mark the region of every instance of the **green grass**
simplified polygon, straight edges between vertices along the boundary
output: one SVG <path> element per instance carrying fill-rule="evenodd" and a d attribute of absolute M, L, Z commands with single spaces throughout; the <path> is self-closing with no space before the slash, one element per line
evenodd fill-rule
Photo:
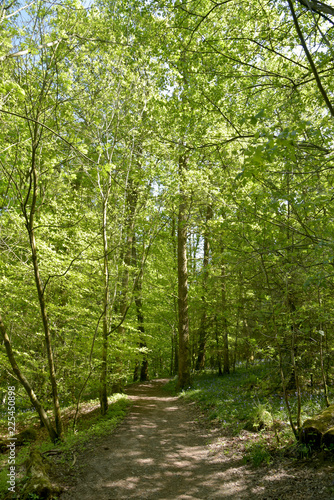
<path fill-rule="evenodd" d="M 247 368 L 240 368 L 234 373 L 220 377 L 214 374 L 194 375 L 191 388 L 182 392 L 180 396 L 188 400 L 196 401 L 204 417 L 208 422 L 220 427 L 227 433 L 237 436 L 244 430 L 249 420 L 253 419 L 261 411 L 265 410 L 270 413 L 274 423 L 274 430 L 270 431 L 270 440 L 264 440 L 261 433 L 251 439 L 245 454 L 244 459 L 256 466 L 262 463 L 269 463 L 271 459 L 272 448 L 276 448 L 275 452 L 287 453 L 290 447 L 297 447 L 289 422 L 287 411 L 276 366 L 264 363 Z M 322 390 L 318 387 L 312 390 L 308 389 L 302 391 L 302 421 L 311 416 L 321 412 L 326 406 Z M 290 393 L 289 398 L 294 420 L 296 415 L 297 403 L 296 394 Z M 175 393 L 177 381 L 174 379 L 167 384 L 166 388 Z"/>
<path fill-rule="evenodd" d="M 92 417 L 85 420 L 79 418 L 77 429 L 74 433 L 72 429 L 69 429 L 65 435 L 65 437 L 61 447 L 68 447 L 69 443 L 72 447 L 72 445 L 85 442 L 92 438 L 104 435 L 112 432 L 117 425 L 124 419 L 129 403 L 127 396 L 123 394 L 115 394 L 109 398 L 109 408 L 106 415 L 102 417 L 99 413 L 99 409 Z M 92 401 L 93 406 L 97 404 L 97 401 Z"/>
<path fill-rule="evenodd" d="M 6 493 L 8 493 L 8 483 L 7 485 L 8 475 L 7 477 L 8 472 L 7 455 L 0 455 L 1 461 L 0 460 L 2 470 L 0 472 L 0 498 L 4 498 Z M 18 450 L 17 449 L 16 458 L 16 472 L 21 471 L 18 475 L 18 479 L 21 480 L 23 476 L 23 472 L 21 470 L 23 464 L 27 459 L 29 455 L 29 446 L 25 446 Z"/>
<path fill-rule="evenodd" d="M 51 450 L 55 448 L 61 452 L 60 457 L 60 461 L 71 466 L 69 461 L 73 459 L 73 450 L 77 452 L 83 450 L 87 442 L 93 438 L 110 434 L 126 415 L 129 403 L 127 396 L 123 394 L 113 394 L 109 399 L 109 408 L 107 414 L 102 417 L 99 412 L 99 403 L 97 400 L 83 403 L 84 411 L 79 417 L 77 425 L 77 429 L 73 431 L 71 423 L 72 423 L 73 408 L 67 408 L 62 410 L 67 425 L 62 442 L 55 445 L 49 440 L 44 431 L 44 439 L 40 439 L 31 445 L 24 446 L 17 450 L 16 459 L 16 469 L 20 472 L 18 476 L 18 483 L 23 480 L 24 473 L 23 464 L 29 455 L 30 450 L 30 446 L 34 446 L 42 453 Z M 4 497 L 7 491 L 7 475 L 8 471 L 7 456 L 3 453 L 0 457 L 0 465 L 2 470 L 0 472 L 0 498 Z"/>
<path fill-rule="evenodd" d="M 272 461 L 272 457 L 267 443 L 265 440 L 260 437 L 257 441 L 251 441 L 246 444 L 246 451 L 242 461 L 245 463 L 250 463 L 254 466 L 257 467 L 263 464 L 269 465 Z"/>
<path fill-rule="evenodd" d="M 168 380 L 170 381 L 163 386 L 163 390 L 173 395 L 177 395 L 178 394 L 177 385 L 177 377 L 172 378 L 174 379 Z"/>
<path fill-rule="evenodd" d="M 206 414 L 208 418 L 213 420 L 225 427 L 242 428 L 243 423 L 250 417 L 259 405 L 269 411 L 274 419 L 288 423 L 288 417 L 282 391 L 279 381 L 275 372 L 275 366 L 263 364 L 249 368 L 240 368 L 234 373 L 221 377 L 212 374 L 196 375 L 192 383 L 192 387 L 181 394 L 185 398 L 197 401 L 200 407 Z M 325 402 L 321 390 L 302 391 L 302 414 L 305 419 L 325 408 Z M 289 394 L 289 400 L 293 413 L 297 407 L 297 399 L 295 394 Z M 170 388 L 176 386 L 176 382 L 170 381 Z"/>

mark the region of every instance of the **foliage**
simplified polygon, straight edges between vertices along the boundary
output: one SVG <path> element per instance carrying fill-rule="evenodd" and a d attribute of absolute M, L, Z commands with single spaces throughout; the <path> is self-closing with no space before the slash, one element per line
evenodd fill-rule
<path fill-rule="evenodd" d="M 63 416 L 66 422 L 66 429 L 63 440 L 57 444 L 56 448 L 60 455 L 60 460 L 64 463 L 70 466 L 71 461 L 73 461 L 73 452 L 83 450 L 88 441 L 100 436 L 109 435 L 124 418 L 126 414 L 129 402 L 126 396 L 122 394 L 116 394 L 109 398 L 109 402 L 110 406 L 106 415 L 102 417 L 97 410 L 98 408 L 98 400 L 93 400 L 85 402 L 82 406 L 76 431 L 73 432 L 72 421 L 74 408 L 63 408 Z M 16 464 L 20 485 L 24 483 L 23 466 L 29 455 L 31 444 L 26 444 L 16 451 Z M 38 441 L 33 446 L 42 453 L 44 453 L 54 449 L 54 444 L 47 440 L 44 433 L 44 438 L 39 436 Z M 8 491 L 7 477 L 8 471 L 5 465 L 0 472 L 0 495 Z M 6 464 L 7 456 L 4 454 L 1 466 Z"/>
<path fill-rule="evenodd" d="M 333 88 L 332 69 L 333 31 L 326 16 L 317 17 L 303 2 L 269 3 L 232 1 L 213 4 L 209 2 L 95 0 L 88 5 L 74 0 L 60 2 L 10 3 L 1 9 L 0 159 L 0 313 L 9 340 L 0 345 L 0 397 L 5 402 L 7 386 L 18 382 L 13 359 L 37 396 L 40 407 L 46 410 L 98 397 L 105 413 L 107 396 L 140 375 L 144 378 L 177 373 L 185 352 L 185 370 L 214 370 L 226 376 L 242 363 L 270 362 L 274 369 L 239 380 L 239 389 L 251 394 L 248 408 L 234 395 L 232 415 L 227 414 L 217 396 L 220 390 L 231 407 L 230 380 L 224 377 L 225 388 L 208 389 L 213 404 L 212 419 L 245 418 L 257 404 L 267 404 L 274 418 L 288 418 L 297 437 L 302 413 L 314 411 L 322 402 L 304 398 L 306 387 L 329 404 L 329 385 L 334 376 L 333 283 Z M 183 231 L 186 240 L 183 249 L 187 297 L 188 346 L 181 348 L 178 239 Z M 20 385 L 17 389 L 18 406 L 31 407 L 31 400 Z M 278 394 L 283 388 L 283 396 L 269 396 L 270 387 Z M 8 356 L 8 341 L 14 354 Z"/>
<path fill-rule="evenodd" d="M 244 456 L 244 462 L 246 463 L 250 462 L 253 466 L 257 467 L 263 464 L 269 465 L 271 461 L 271 456 L 268 450 L 266 441 L 254 443 L 251 443 L 246 446 L 246 453 Z"/>
<path fill-rule="evenodd" d="M 186 399 L 196 401 L 205 419 L 209 422 L 219 427 L 225 432 L 237 435 L 243 434 L 245 428 L 253 431 L 257 429 L 249 429 L 247 423 L 262 419 L 264 411 L 268 422 L 267 428 L 257 434 L 251 433 L 248 438 L 246 447 L 245 460 L 257 465 L 263 462 L 269 463 L 271 457 L 281 453 L 288 453 L 293 441 L 293 435 L 289 425 L 289 421 L 282 393 L 276 393 L 271 389 L 269 398 L 267 384 L 249 389 L 249 380 L 270 380 L 270 374 L 275 368 L 271 363 L 256 365 L 250 368 L 240 367 L 232 374 L 222 377 L 212 374 L 198 375 L 194 378 L 192 387 L 180 394 Z M 310 414 L 317 414 L 326 406 L 322 395 L 317 389 L 313 392 L 305 391 L 302 395 L 302 420 L 306 420 Z M 297 404 L 297 398 L 296 394 L 290 394 L 290 405 L 295 411 Z M 173 391 L 176 383 L 172 381 L 165 387 Z M 295 450 L 299 456 L 299 444 Z"/>

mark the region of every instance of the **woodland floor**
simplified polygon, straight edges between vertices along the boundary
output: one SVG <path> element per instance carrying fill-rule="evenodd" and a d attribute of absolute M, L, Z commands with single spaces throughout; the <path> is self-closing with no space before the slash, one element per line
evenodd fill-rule
<path fill-rule="evenodd" d="M 168 499 L 201 500 L 222 499 L 321 500 L 334 499 L 334 467 L 332 461 L 297 461 L 285 458 L 271 464 L 255 468 L 243 462 L 243 458 L 247 436 L 242 432 L 237 436 L 226 435 L 221 429 L 209 429 L 202 425 L 194 403 L 189 404 L 182 399 L 168 395 L 162 387 L 166 381 L 162 379 L 136 385 L 132 385 L 126 391 L 132 402 L 132 407 L 122 424 L 108 437 L 90 442 L 85 451 L 79 454 L 71 471 L 55 467 L 54 477 L 65 489 L 59 500 L 107 500 L 112 499 L 163 500 Z"/>

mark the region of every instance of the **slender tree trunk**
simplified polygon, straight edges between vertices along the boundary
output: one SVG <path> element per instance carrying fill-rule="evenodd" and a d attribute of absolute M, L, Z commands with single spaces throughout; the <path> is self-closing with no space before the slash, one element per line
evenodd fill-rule
<path fill-rule="evenodd" d="M 234 344 L 233 356 L 232 365 L 232 369 L 234 373 L 236 369 L 237 354 L 238 344 L 239 326 L 240 322 L 240 318 L 238 316 L 237 321 L 236 330 Z"/>
<path fill-rule="evenodd" d="M 206 328 L 206 323 L 207 319 L 206 314 L 206 310 L 203 310 L 202 313 L 198 335 L 199 335 L 198 345 L 197 356 L 195 367 L 195 370 L 198 371 L 203 370 L 205 365 L 205 361 L 206 339 L 207 335 Z M 203 306 L 203 302 L 202 300 L 202 304 Z"/>
<path fill-rule="evenodd" d="M 297 394 L 297 428 L 298 432 L 300 431 L 301 427 L 301 394 L 298 371 L 295 358 L 295 331 L 296 329 L 294 323 L 292 327 L 291 344 L 291 359 L 293 370 L 293 371 L 295 378 L 295 383 Z"/>
<path fill-rule="evenodd" d="M 139 380 L 139 369 L 140 367 L 139 362 L 137 359 L 135 362 L 134 374 L 133 377 L 133 381 L 135 382 Z"/>
<path fill-rule="evenodd" d="M 323 329 L 323 324 L 321 320 L 319 324 L 320 346 L 320 365 L 324 391 L 324 396 L 327 408 L 328 406 L 329 408 L 330 404 L 328 390 L 326 373 L 325 371 L 323 355 L 323 338 L 325 338 L 325 333 Z M 320 294 L 320 288 L 318 285 L 318 303 L 320 316 L 322 313 L 322 302 Z M 327 335 L 326 338 L 327 340 Z"/>
<path fill-rule="evenodd" d="M 206 227 L 204 239 L 204 245 L 203 268 L 203 294 L 201 299 L 202 305 L 202 313 L 200 322 L 199 335 L 198 351 L 196 363 L 195 370 L 200 370 L 204 369 L 205 361 L 205 353 L 207 337 L 207 289 L 208 273 L 209 257 L 210 247 L 208 235 L 208 230 L 207 225 L 213 214 L 212 207 L 208 205 L 206 213 Z"/>
<path fill-rule="evenodd" d="M 146 357 L 145 357 L 142 362 L 141 366 L 140 375 L 140 381 L 147 381 L 148 379 L 148 361 Z M 146 347 L 146 344 L 141 344 L 141 347 Z"/>
<path fill-rule="evenodd" d="M 277 343 L 277 348 L 279 356 L 279 366 L 282 384 L 283 392 L 290 424 L 291 428 L 296 439 L 298 442 L 299 436 L 296 426 L 293 421 L 291 409 L 289 402 L 286 382 L 283 367 L 283 359 L 280 341 L 279 340 L 279 333 L 277 325 L 276 316 L 274 307 L 272 307 L 272 313 L 273 323 L 275 335 L 275 339 Z M 265 276 L 267 287 L 271 297 L 271 302 L 273 305 L 273 294 L 272 289 L 270 285 L 268 274 L 265 264 L 265 262 L 262 254 L 260 254 L 262 268 Z"/>
<path fill-rule="evenodd" d="M 296 427 L 293 421 L 292 414 L 287 392 L 285 379 L 283 367 L 283 363 L 281 349 L 279 343 L 278 346 L 279 354 L 280 372 L 282 383 L 283 392 L 290 424 L 292 430 L 297 441 L 298 441 L 299 437 L 299 435 Z"/>
<path fill-rule="evenodd" d="M 170 375 L 173 376 L 178 373 L 178 351 L 177 336 L 177 332 L 174 327 L 174 325 L 172 326 L 171 341 L 171 354 L 170 371 Z"/>
<path fill-rule="evenodd" d="M 62 434 L 62 429 L 61 414 L 58 393 L 54 361 L 51 340 L 51 336 L 44 297 L 44 292 L 41 280 L 40 281 L 39 269 L 37 261 L 37 252 L 33 230 L 31 230 L 30 237 L 32 256 L 35 274 L 35 278 L 42 318 L 45 335 L 45 339 L 47 354 L 52 392 L 54 411 L 55 420 L 58 437 L 61 438 Z"/>
<path fill-rule="evenodd" d="M 178 333 L 176 325 L 178 325 L 178 300 L 175 293 L 173 293 L 173 306 L 174 310 L 175 322 L 172 328 L 172 338 L 173 336 L 172 347 L 173 351 L 172 358 L 172 375 L 178 374 L 178 370 L 179 366 L 178 361 L 179 359 L 178 354 L 179 350 L 178 347 Z M 177 270 L 177 245 L 176 224 L 175 215 L 173 212 L 172 223 L 172 230 L 171 237 L 172 235 L 173 253 L 173 271 L 176 276 Z"/>
<path fill-rule="evenodd" d="M 130 273 L 130 268 L 132 261 L 132 256 L 134 240 L 135 217 L 138 195 L 136 187 L 130 177 L 128 184 L 126 199 L 126 221 L 125 223 L 126 237 L 123 261 L 124 262 L 124 266 L 122 282 L 122 298 L 120 302 L 120 311 L 121 317 L 126 314 L 128 303 L 128 297 Z M 120 333 L 124 333 L 124 327 L 120 326 Z"/>
<path fill-rule="evenodd" d="M 137 187 L 134 183 L 131 176 L 128 181 L 125 204 L 126 205 L 125 232 L 125 239 L 123 255 L 123 266 L 122 283 L 121 287 L 122 293 L 119 303 L 121 319 L 126 317 L 129 305 L 129 299 L 128 295 L 129 291 L 130 271 L 132 261 L 135 221 L 135 214 L 138 196 Z M 115 360 L 117 364 L 116 367 L 115 378 L 113 385 L 113 392 L 122 392 L 121 371 L 122 360 L 119 358 Z M 118 332 L 120 339 L 124 338 L 125 332 L 125 328 L 122 323 L 118 328 Z"/>
<path fill-rule="evenodd" d="M 189 331 L 188 308 L 188 284 L 187 261 L 187 206 L 184 193 L 182 189 L 182 174 L 186 167 L 186 158 L 181 155 L 179 162 L 180 196 L 178 219 L 178 231 L 177 235 L 178 247 L 178 304 L 179 330 L 179 348 L 178 371 L 178 388 L 183 389 L 189 386 L 190 382 L 190 367 L 189 344 Z"/>
<path fill-rule="evenodd" d="M 112 178 L 111 171 L 109 171 L 108 179 L 105 186 L 100 178 L 99 171 L 97 171 L 99 180 L 100 194 L 102 202 L 102 235 L 103 257 L 103 302 L 102 321 L 102 345 L 101 362 L 100 385 L 100 412 L 103 416 L 107 413 L 108 407 L 108 349 L 109 327 L 110 291 L 109 284 L 109 271 L 108 248 L 108 237 L 107 233 L 108 225 L 108 205 L 112 183 Z"/>
<path fill-rule="evenodd" d="M 53 428 L 51 423 L 42 405 L 35 394 L 29 382 L 21 371 L 16 362 L 14 354 L 11 345 L 10 340 L 7 334 L 5 326 L 2 319 L 0 314 L 0 331 L 3 338 L 6 351 L 8 358 L 14 373 L 23 386 L 32 404 L 35 408 L 38 414 L 41 421 L 48 431 L 50 437 L 53 442 L 56 442 L 59 438 L 58 432 Z"/>
<path fill-rule="evenodd" d="M 104 285 L 103 308 L 103 321 L 102 344 L 102 360 L 100 382 L 100 411 L 102 415 L 106 415 L 108 408 L 107 372 L 108 368 L 107 358 L 108 356 L 108 321 L 109 299 L 109 278 L 108 255 L 107 223 L 107 214 L 109 190 L 103 202 L 103 228 L 104 272 Z"/>
<path fill-rule="evenodd" d="M 143 272 L 141 271 L 134 290 L 135 298 L 135 302 L 137 315 L 138 329 L 140 333 L 140 348 L 146 348 L 145 333 L 144 320 L 142 300 L 141 293 L 142 295 L 142 288 Z M 140 381 L 148 381 L 148 362 L 146 354 L 142 361 L 140 368 Z M 135 234 L 133 237 L 133 242 L 132 255 L 133 265 L 136 269 L 138 263 L 137 262 L 136 239 Z"/>
<path fill-rule="evenodd" d="M 326 404 L 327 407 L 331 406 L 330 405 L 328 390 L 327 384 L 325 370 L 324 371 L 323 351 L 323 339 L 322 335 L 324 335 L 324 332 L 320 332 L 320 357 L 321 371 L 323 383 L 324 391 L 324 396 Z"/>
<path fill-rule="evenodd" d="M 223 374 L 230 374 L 229 351 L 228 334 L 227 319 L 226 315 L 227 315 L 226 287 L 225 266 L 223 260 L 222 259 L 221 266 L 221 289 L 222 309 L 222 313 L 223 317 L 222 319 L 223 341 Z M 222 256 L 223 254 L 223 247 L 222 249 Z"/>
<path fill-rule="evenodd" d="M 218 375 L 221 376 L 223 375 L 222 367 L 221 362 L 221 353 L 219 340 L 218 327 L 218 320 L 216 315 L 215 318 L 215 332 L 217 351 L 217 357 L 218 371 Z"/>
<path fill-rule="evenodd" d="M 54 414 L 58 438 L 62 437 L 62 427 L 61 416 L 56 377 L 49 324 L 44 296 L 44 289 L 40 275 L 37 254 L 37 249 L 34 230 L 34 221 L 38 191 L 38 186 L 36 166 L 36 153 L 38 142 L 38 130 L 36 124 L 34 131 L 34 137 L 32 149 L 32 154 L 30 176 L 30 187 L 25 202 L 22 204 L 22 208 L 26 223 L 26 227 L 28 232 L 33 265 L 35 281 L 39 301 L 42 320 L 45 337 L 45 342 L 47 354 L 49 370 L 53 401 Z M 27 205 L 31 194 L 31 204 L 29 214 L 27 210 Z"/>
<path fill-rule="evenodd" d="M 286 299 L 288 308 L 290 315 L 291 327 L 290 325 L 291 333 L 291 361 L 292 369 L 291 380 L 293 379 L 297 395 L 297 413 L 296 417 L 297 425 L 298 434 L 301 428 L 301 394 L 298 368 L 296 360 L 297 348 L 297 332 L 298 330 L 296 322 L 296 309 L 295 299 L 293 291 L 293 271 L 295 267 L 293 254 L 291 251 L 294 245 L 294 235 L 293 231 L 290 231 L 291 203 L 289 199 L 290 191 L 290 176 L 293 175 L 293 170 L 286 175 L 288 199 L 287 208 L 287 241 L 288 243 L 286 252 L 289 268 L 286 277 Z"/>

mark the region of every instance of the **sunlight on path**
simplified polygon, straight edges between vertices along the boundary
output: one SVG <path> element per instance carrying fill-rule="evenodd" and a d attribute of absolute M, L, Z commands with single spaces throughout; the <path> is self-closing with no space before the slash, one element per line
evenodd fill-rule
<path fill-rule="evenodd" d="M 193 420 L 195 416 L 190 406 L 178 401 L 177 397 L 167 396 L 161 389 L 163 381 L 154 381 L 129 388 L 127 392 L 133 402 L 131 412 L 113 435 L 106 439 L 103 446 L 99 446 L 90 458 L 90 465 L 84 473 L 80 483 L 71 490 L 61 496 L 61 500 L 70 500 L 145 499 L 187 499 L 191 500 L 202 499 L 236 498 L 236 484 L 233 476 L 233 492 L 229 492 L 229 485 L 222 481 L 220 466 L 214 459 L 209 457 L 209 449 L 206 444 L 206 438 Z"/>
<path fill-rule="evenodd" d="M 310 489 L 299 495 L 293 473 L 262 469 L 254 470 L 244 465 L 240 453 L 229 453 L 234 444 L 233 439 L 225 436 L 223 440 L 208 434 L 195 423 L 196 416 L 193 405 L 187 404 L 175 397 L 170 397 L 162 390 L 163 380 L 157 380 L 143 384 L 134 385 L 126 391 L 133 403 L 130 413 L 124 421 L 112 435 L 96 442 L 96 448 L 81 456 L 83 468 L 79 482 L 61 496 L 59 500 L 110 500 L 114 499 L 155 500 L 207 500 L 228 499 L 232 500 L 253 499 L 290 499 L 293 493 L 294 500 L 312 500 L 320 497 L 313 494 Z M 221 443 L 227 444 L 225 449 Z"/>

